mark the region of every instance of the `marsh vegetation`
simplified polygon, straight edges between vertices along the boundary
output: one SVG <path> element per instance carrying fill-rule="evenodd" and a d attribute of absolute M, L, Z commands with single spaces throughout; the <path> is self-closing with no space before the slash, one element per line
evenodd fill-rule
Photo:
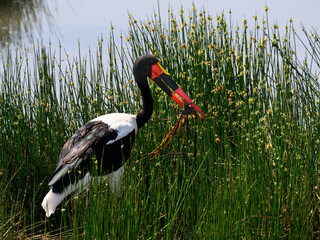
<path fill-rule="evenodd" d="M 304 43 L 308 59 L 301 61 L 296 55 L 296 44 L 300 41 L 290 20 L 288 25 L 280 34 L 279 27 L 268 22 L 267 13 L 262 17 L 254 16 L 255 26 L 249 29 L 245 19 L 242 26 L 231 25 L 231 15 L 212 16 L 203 10 L 198 12 L 194 7 L 190 12 L 168 13 L 168 24 L 164 24 L 158 14 L 145 21 L 137 21 L 131 15 L 127 34 L 123 35 L 117 45 L 111 30 L 109 39 L 100 39 L 96 51 L 83 53 L 79 50 L 78 57 L 70 59 L 62 48 L 55 50 L 47 46 L 35 46 L 32 52 L 26 52 L 19 48 L 15 53 L 9 52 L 2 61 L 3 69 L 0 75 L 0 238 L 48 238 L 123 239 L 166 239 L 315 238 L 319 237 L 319 175 L 320 117 L 318 72 L 320 47 L 317 32 L 306 33 L 307 39 Z M 63 204 L 60 213 L 47 220 L 40 204 L 48 189 L 47 184 L 56 165 L 60 150 L 64 143 L 80 126 L 98 115 L 114 112 L 137 113 L 142 99 L 132 77 L 132 62 L 139 56 L 146 53 L 154 54 L 182 88 L 209 117 L 204 121 L 196 120 L 192 115 L 167 148 L 149 164 L 151 157 L 147 154 L 157 147 L 179 118 L 179 108 L 151 83 L 155 111 L 151 120 L 137 135 L 136 145 L 128 162 L 121 194 L 117 197 L 110 193 L 108 186 L 94 185 L 92 189 Z"/>

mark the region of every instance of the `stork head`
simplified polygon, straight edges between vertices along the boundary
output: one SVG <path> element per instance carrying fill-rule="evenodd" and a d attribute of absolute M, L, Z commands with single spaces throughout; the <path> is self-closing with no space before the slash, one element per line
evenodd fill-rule
<path fill-rule="evenodd" d="M 152 55 L 142 55 L 134 62 L 133 69 L 134 74 L 136 79 L 142 79 L 138 77 L 143 75 L 144 79 L 148 77 L 154 82 L 173 100 L 182 107 L 184 108 L 186 107 L 190 109 L 194 109 L 194 111 L 188 111 L 201 118 L 202 118 L 194 112 L 199 112 L 202 116 L 207 117 L 193 102 L 181 89 L 174 81 L 171 76 L 161 65 L 156 57 Z M 170 89 L 171 88 L 175 93 L 173 93 Z M 178 97 L 179 95 L 182 99 L 182 100 Z"/>
<path fill-rule="evenodd" d="M 157 63 L 159 62 L 157 58 L 156 57 L 152 55 L 146 54 L 147 55 L 143 55 L 136 59 L 133 66 L 133 71 L 134 75 L 139 74 L 145 76 L 143 77 L 147 77 L 151 78 L 152 70 L 152 66 Z"/>

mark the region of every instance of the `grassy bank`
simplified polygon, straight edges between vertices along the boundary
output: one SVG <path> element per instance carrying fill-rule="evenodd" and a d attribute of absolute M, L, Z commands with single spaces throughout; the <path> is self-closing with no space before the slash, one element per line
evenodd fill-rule
<path fill-rule="evenodd" d="M 278 26 L 269 24 L 267 17 L 261 18 L 254 17 L 255 26 L 249 29 L 245 19 L 240 27 L 232 25 L 223 14 L 214 17 L 203 11 L 198 12 L 194 7 L 190 12 L 177 14 L 169 12 L 167 25 L 156 14 L 148 21 L 138 22 L 131 16 L 127 35 L 121 38 L 121 45 L 116 46 L 112 31 L 108 40 L 99 42 L 96 52 L 82 53 L 74 59 L 69 58 L 62 49 L 54 50 L 36 46 L 30 54 L 20 49 L 3 59 L 3 69 L 1 73 L 0 112 L 0 237 L 7 238 L 43 237 L 101 239 L 157 239 L 296 238 L 318 237 L 319 227 L 318 149 L 320 145 L 318 77 L 316 71 L 319 67 L 319 49 L 318 36 L 315 32 L 305 43 L 309 60 L 301 63 L 296 56 L 296 44 L 299 40 L 294 31 L 291 21 L 284 31 L 279 31 Z M 185 129 L 181 129 L 170 145 L 154 160 L 148 164 L 151 158 L 148 154 L 158 145 L 178 120 L 179 108 L 152 83 L 155 112 L 151 120 L 138 134 L 136 143 L 124 177 L 123 190 L 118 198 L 111 194 L 107 186 L 94 186 L 89 193 L 84 193 L 62 205 L 62 210 L 51 219 L 46 219 L 40 204 L 48 189 L 47 184 L 55 168 L 60 151 L 64 143 L 82 124 L 99 115 L 114 112 L 136 113 L 141 105 L 141 97 L 132 77 L 132 63 L 137 57 L 146 53 L 154 54 L 182 88 L 208 116 L 204 122 L 189 116 Z"/>

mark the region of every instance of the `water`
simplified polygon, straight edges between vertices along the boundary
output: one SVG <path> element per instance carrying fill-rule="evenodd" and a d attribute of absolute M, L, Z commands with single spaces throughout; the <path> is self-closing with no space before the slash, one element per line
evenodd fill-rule
<path fill-rule="evenodd" d="M 114 31 L 116 36 L 126 32 L 128 28 L 128 13 L 132 14 L 137 20 L 145 20 L 152 17 L 153 13 L 160 11 L 163 20 L 166 20 L 168 13 L 168 8 L 178 15 L 182 5 L 185 11 L 190 10 L 194 0 L 139 0 L 135 1 L 127 0 L 112 1 L 100 0 L 94 0 L 90 1 L 84 0 L 2 0 L 0 4 L 0 53 L 4 53 L 4 47 L 8 41 L 12 49 L 21 48 L 31 49 L 33 45 L 38 43 L 48 46 L 50 41 L 52 44 L 52 49 L 57 50 L 60 43 L 70 56 L 77 56 L 78 52 L 78 42 L 81 43 L 82 52 L 87 52 L 89 48 L 95 49 L 99 38 L 104 37 L 108 37 L 110 30 L 111 24 L 115 27 Z M 290 18 L 293 18 L 296 28 L 299 29 L 302 23 L 308 30 L 319 28 L 318 13 L 320 6 L 320 2 L 315 0 L 294 1 L 290 0 L 273 0 L 267 1 L 245 0 L 240 1 L 236 0 L 197 0 L 194 4 L 199 11 L 203 6 L 207 12 L 214 16 L 223 12 L 227 13 L 231 10 L 234 24 L 242 24 L 243 18 L 248 18 L 249 24 L 253 24 L 253 16 L 256 15 L 261 19 L 265 16 L 265 5 L 269 6 L 269 22 L 278 24 L 281 30 L 287 24 Z"/>

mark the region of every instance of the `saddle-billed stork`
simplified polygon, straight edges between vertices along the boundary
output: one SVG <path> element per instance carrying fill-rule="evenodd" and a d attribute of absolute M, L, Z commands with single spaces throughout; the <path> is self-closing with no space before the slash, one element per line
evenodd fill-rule
<path fill-rule="evenodd" d="M 181 106 L 187 105 L 206 117 L 204 113 L 200 110 L 172 79 L 168 73 L 161 66 L 157 58 L 151 55 L 143 55 L 134 62 L 133 69 L 134 78 L 140 90 L 143 102 L 143 106 L 139 113 L 135 115 L 120 113 L 114 113 L 100 116 L 88 122 L 83 126 L 66 142 L 61 151 L 57 167 L 49 184 L 50 190 L 44 198 L 41 204 L 48 218 L 54 213 L 57 207 L 63 200 L 67 196 L 73 192 L 77 191 L 79 192 L 89 184 L 92 178 L 90 171 L 95 163 L 102 168 L 99 172 L 106 178 L 113 191 L 119 188 L 121 177 L 124 171 L 124 165 L 130 154 L 131 148 L 134 142 L 136 133 L 150 118 L 153 112 L 153 100 L 147 78 L 151 78 L 158 86 L 176 102 Z M 185 102 L 185 103 L 167 87 L 167 85 L 171 87 Z M 198 116 L 194 111 L 193 113 Z"/>

